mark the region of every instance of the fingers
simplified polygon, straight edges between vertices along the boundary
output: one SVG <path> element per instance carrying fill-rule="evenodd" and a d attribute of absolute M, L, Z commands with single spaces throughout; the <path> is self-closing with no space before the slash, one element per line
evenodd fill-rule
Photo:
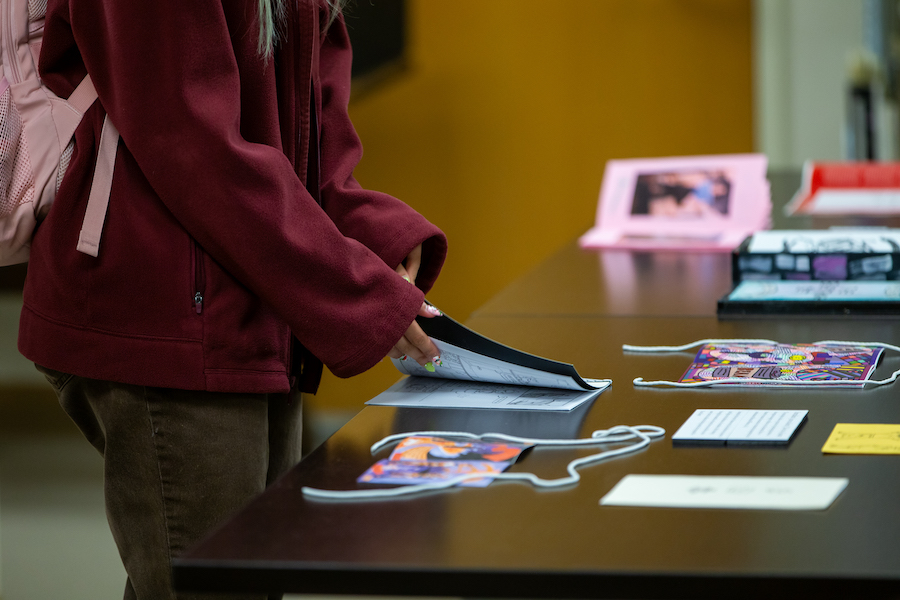
<path fill-rule="evenodd" d="M 422 251 L 421 244 L 411 251 L 402 264 L 398 265 L 394 270 L 410 283 L 414 284 L 421 264 L 421 259 Z"/>
<path fill-rule="evenodd" d="M 411 282 L 415 282 L 421 264 L 422 246 L 418 245 L 409 254 L 404 262 L 408 277 Z"/>
<path fill-rule="evenodd" d="M 390 351 L 387 356 L 397 359 L 410 358 L 433 372 L 435 363 L 440 361 L 440 352 L 438 348 L 418 324 L 414 321 L 407 330 L 404 335 Z M 402 264 L 396 267 L 396 272 L 409 283 L 414 284 L 421 262 L 422 248 L 420 244 L 412 250 Z M 423 302 L 417 314 L 427 318 L 432 318 L 443 314 L 440 310 L 427 302 Z"/>
<path fill-rule="evenodd" d="M 426 301 L 422 305 L 419 310 L 418 315 L 424 317 L 431 318 L 439 316 L 443 316 L 443 313 L 436 307 L 432 305 Z"/>
<path fill-rule="evenodd" d="M 433 368 L 433 364 L 440 361 L 440 351 L 431 339 L 421 328 L 416 322 L 413 322 L 404 335 L 390 351 L 389 356 L 393 358 L 402 358 L 405 356 L 414 360 L 421 365 L 427 368 L 431 365 L 431 371 Z"/>
<path fill-rule="evenodd" d="M 411 279 L 409 273 L 403 264 L 396 266 L 395 271 L 404 279 L 410 283 L 414 283 L 414 280 Z"/>

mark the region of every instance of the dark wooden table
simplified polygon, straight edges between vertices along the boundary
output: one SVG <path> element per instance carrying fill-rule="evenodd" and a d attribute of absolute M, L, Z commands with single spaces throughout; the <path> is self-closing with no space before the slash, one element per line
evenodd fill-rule
<path fill-rule="evenodd" d="M 596 251 L 580 249 L 574 240 L 496 295 L 474 313 L 475 318 L 494 316 L 522 316 L 535 317 L 558 316 L 578 317 L 582 316 L 715 315 L 717 300 L 731 290 L 730 253 L 664 252 L 636 252 L 621 250 Z"/>
<path fill-rule="evenodd" d="M 798 342 L 829 338 L 900 343 L 900 321 L 795 320 L 718 322 L 714 316 L 559 316 L 539 317 L 477 316 L 468 323 L 483 334 L 525 350 L 574 363 L 585 376 L 612 377 L 615 383 L 590 406 L 565 414 L 369 407 L 228 523 L 174 563 L 176 585 L 185 589 L 279 591 L 304 593 L 535 598 L 849 598 L 900 597 L 900 457 L 823 455 L 820 449 L 836 422 L 900 423 L 900 400 L 895 386 L 865 390 L 639 389 L 630 384 L 634 377 L 677 379 L 689 363 L 692 353 L 646 356 L 623 353 L 621 344 L 678 344 L 706 337 L 761 337 Z M 663 426 L 670 434 L 637 454 L 585 468 L 580 484 L 558 491 L 538 490 L 521 483 L 496 483 L 484 489 L 457 489 L 395 501 L 331 502 L 303 498 L 301 485 L 340 490 L 356 487 L 355 478 L 388 451 L 371 456 L 368 446 L 389 433 L 423 430 L 495 431 L 539 437 L 582 437 L 617 424 Z M 817 512 L 627 508 L 598 506 L 599 499 L 628 473 L 849 477 L 850 485 L 828 510 Z M 777 408 L 810 410 L 809 419 L 787 448 L 674 448 L 669 436 L 697 408 Z M 557 478 L 571 459 L 590 450 L 537 449 L 511 468 Z M 875 374 L 878 379 L 900 366 L 900 359 L 888 358 Z"/>
<path fill-rule="evenodd" d="M 368 407 L 251 504 L 173 563 L 176 586 L 189 590 L 518 598 L 900 598 L 900 456 L 822 455 L 821 448 L 836 422 L 900 423 L 900 394 L 896 385 L 863 390 L 732 389 L 635 389 L 633 378 L 677 380 L 689 364 L 694 352 L 652 356 L 623 353 L 621 344 L 676 345 L 704 338 L 768 338 L 791 343 L 835 339 L 900 343 L 900 319 L 766 319 L 719 321 L 714 317 L 716 300 L 731 288 L 727 254 L 601 252 L 583 251 L 573 242 L 483 306 L 467 324 L 484 335 L 529 352 L 574 364 L 583 376 L 612 378 L 615 382 L 590 405 L 565 414 L 494 410 L 441 410 Z M 354 502 L 317 501 L 303 497 L 301 486 L 352 490 L 357 476 L 390 451 L 370 454 L 369 445 L 394 432 L 451 430 L 507 433 L 535 437 L 579 437 L 620 424 L 662 426 L 669 434 L 639 453 L 587 467 L 579 484 L 561 490 L 538 490 L 524 483 L 497 482 L 486 488 L 456 489 L 398 500 Z M 848 477 L 850 485 L 826 511 L 713 510 L 600 507 L 599 501 L 624 475 L 666 474 Z M 810 415 L 787 447 L 672 447 L 671 434 L 698 408 L 807 409 Z M 535 449 L 510 468 L 550 478 L 563 476 L 567 462 L 594 449 Z M 771 180 L 782 201 L 796 188 L 796 175 Z M 881 379 L 900 366 L 900 357 L 887 357 L 874 375 Z M 776 214 L 779 228 L 811 226 L 808 222 L 785 222 Z"/>

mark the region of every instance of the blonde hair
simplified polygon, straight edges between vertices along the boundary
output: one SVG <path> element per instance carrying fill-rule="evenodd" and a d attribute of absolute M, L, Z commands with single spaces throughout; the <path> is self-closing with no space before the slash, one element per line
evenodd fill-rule
<path fill-rule="evenodd" d="M 288 0 L 258 0 L 258 17 L 260 30 L 257 49 L 260 55 L 269 58 L 273 55 L 279 39 L 280 32 L 286 17 Z M 326 25 L 326 30 L 342 12 L 349 0 L 325 0 L 329 8 L 329 19 Z"/>

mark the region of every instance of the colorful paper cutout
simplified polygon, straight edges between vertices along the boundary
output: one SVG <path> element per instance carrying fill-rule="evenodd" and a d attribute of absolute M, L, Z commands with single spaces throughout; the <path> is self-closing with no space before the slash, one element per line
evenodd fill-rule
<path fill-rule="evenodd" d="M 510 463 L 439 461 L 425 461 L 415 460 L 393 461 L 384 459 L 374 465 L 357 479 L 362 483 L 397 484 L 408 485 L 424 483 L 431 481 L 441 481 L 461 475 L 472 473 L 481 473 L 488 475 L 501 473 Z M 460 484 L 464 486 L 481 487 L 488 485 L 492 480 L 488 478 L 479 478 L 465 481 Z"/>
<path fill-rule="evenodd" d="M 465 461 L 514 462 L 522 452 L 530 446 L 497 442 L 493 442 L 453 440 L 429 436 L 411 436 L 403 440 L 395 449 L 389 459 L 394 461 L 411 460 L 428 460 L 432 459 L 443 460 Z"/>
<path fill-rule="evenodd" d="M 872 375 L 883 349 L 854 345 L 844 345 L 729 343 L 725 344 L 707 344 L 702 347 L 680 381 L 690 383 L 729 378 L 751 378 L 755 380 L 747 384 L 777 384 L 781 381 L 844 381 L 851 385 L 861 385 Z"/>
<path fill-rule="evenodd" d="M 481 473 L 487 476 L 502 472 L 512 464 L 530 445 L 472 440 L 452 440 L 430 436 L 411 436 L 401 441 L 389 458 L 379 461 L 356 480 L 361 483 L 396 484 L 409 485 L 450 479 L 464 474 Z M 484 487 L 493 480 L 489 477 L 465 480 L 460 486 Z"/>

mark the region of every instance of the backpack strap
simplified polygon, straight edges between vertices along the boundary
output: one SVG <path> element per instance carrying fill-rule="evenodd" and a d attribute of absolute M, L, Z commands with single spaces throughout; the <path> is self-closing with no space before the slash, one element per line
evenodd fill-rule
<path fill-rule="evenodd" d="M 96 257 L 98 256 L 100 238 L 108 207 L 119 137 L 119 133 L 107 115 L 104 120 L 91 190 L 85 215 L 77 246 L 77 251 Z"/>
<path fill-rule="evenodd" d="M 91 79 L 90 75 L 86 75 L 82 81 L 68 97 L 67 102 L 80 113 L 83 115 L 98 97 L 97 93 Z"/>
<path fill-rule="evenodd" d="M 78 251 L 96 257 L 99 251 L 99 244 L 108 207 L 119 136 L 119 132 L 107 115 L 104 119 L 89 199 L 77 246 Z M 68 98 L 67 102 L 81 114 L 85 113 L 98 97 L 90 76 L 87 75 Z"/>

